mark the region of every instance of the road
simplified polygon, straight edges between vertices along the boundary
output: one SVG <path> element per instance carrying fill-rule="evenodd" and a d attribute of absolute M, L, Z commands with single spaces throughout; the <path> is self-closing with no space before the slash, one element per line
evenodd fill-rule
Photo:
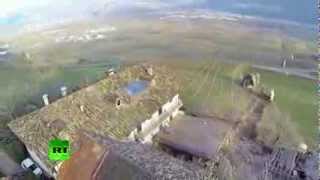
<path fill-rule="evenodd" d="M 315 71 L 317 70 L 294 68 L 284 68 L 286 69 L 273 67 L 268 66 L 256 65 L 252 65 L 252 67 L 259 69 L 275 72 L 299 77 L 312 80 L 317 80 L 317 77 L 311 75 L 311 73 L 317 72 Z"/>

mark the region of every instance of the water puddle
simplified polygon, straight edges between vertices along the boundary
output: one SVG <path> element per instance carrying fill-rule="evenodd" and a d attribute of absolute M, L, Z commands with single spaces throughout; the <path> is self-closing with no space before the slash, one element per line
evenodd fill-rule
<path fill-rule="evenodd" d="M 141 93 L 143 91 L 148 87 L 150 82 L 149 81 L 141 80 L 135 80 L 137 81 L 133 81 L 129 83 L 125 88 L 124 86 L 124 90 L 129 94 L 127 95 L 133 96 L 137 95 Z"/>

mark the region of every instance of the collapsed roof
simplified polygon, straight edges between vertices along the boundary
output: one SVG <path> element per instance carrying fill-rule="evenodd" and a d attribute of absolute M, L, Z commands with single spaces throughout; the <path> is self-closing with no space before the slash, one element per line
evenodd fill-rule
<path fill-rule="evenodd" d="M 108 137 L 104 137 L 91 133 L 80 133 L 80 149 L 69 160 L 64 162 L 59 173 L 58 178 L 62 180 L 72 179 L 85 180 L 90 179 L 94 180 L 111 179 L 141 180 L 158 179 L 199 179 L 201 172 L 201 168 L 193 164 L 188 164 L 185 162 L 174 158 L 166 154 L 147 145 L 140 144 L 135 142 L 121 142 Z"/>
<path fill-rule="evenodd" d="M 182 115 L 177 117 L 175 121 L 171 122 L 170 127 L 163 128 L 158 134 L 157 137 L 160 144 L 171 148 L 180 152 L 184 152 L 194 156 L 200 157 L 206 159 L 212 159 L 216 156 L 219 149 L 227 133 L 232 127 L 231 125 L 223 121 L 218 119 L 206 118 L 195 117 L 186 115 Z"/>

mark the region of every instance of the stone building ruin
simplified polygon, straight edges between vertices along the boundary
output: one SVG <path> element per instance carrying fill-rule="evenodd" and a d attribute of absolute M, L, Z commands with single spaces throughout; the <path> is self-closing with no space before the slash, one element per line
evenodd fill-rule
<path fill-rule="evenodd" d="M 65 96 L 61 93 L 62 97 L 49 103 L 49 95 L 45 94 L 42 98 L 45 106 L 31 113 L 10 122 L 9 127 L 25 145 L 30 156 L 33 160 L 43 171 L 48 177 L 56 177 L 61 163 L 49 161 L 47 155 L 48 141 L 53 138 L 60 138 L 74 142 L 74 133 L 80 129 L 85 130 L 105 136 L 109 136 L 118 140 L 134 140 L 139 139 L 144 143 L 151 142 L 155 133 L 178 113 L 182 103 L 178 95 L 178 87 L 171 85 L 175 78 L 168 73 L 167 69 L 161 66 L 152 67 L 152 70 L 146 71 L 144 67 L 139 64 L 134 66 L 124 67 L 111 77 L 107 77 L 89 86 L 84 87 Z M 147 84 L 152 80 L 158 82 L 153 87 Z M 72 148 L 76 148 L 75 144 L 71 143 Z M 137 83 L 141 83 L 143 87 L 137 86 Z M 169 77 L 172 81 L 166 81 Z M 159 108 L 163 111 L 159 114 Z"/>
<path fill-rule="evenodd" d="M 245 88 L 252 89 L 256 87 L 256 86 L 260 84 L 260 74 L 258 73 L 249 73 L 251 74 L 247 74 L 242 78 L 241 82 L 241 86 Z"/>

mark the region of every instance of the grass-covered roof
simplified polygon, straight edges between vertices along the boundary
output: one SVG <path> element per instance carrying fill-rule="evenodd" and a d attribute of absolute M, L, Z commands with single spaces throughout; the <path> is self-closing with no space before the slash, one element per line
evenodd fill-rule
<path fill-rule="evenodd" d="M 49 168 L 53 168 L 55 163 L 48 161 L 47 153 L 49 140 L 56 138 L 66 139 L 70 141 L 72 145 L 75 132 L 80 129 L 94 132 L 101 135 L 107 135 L 119 139 L 125 139 L 133 129 L 137 127 L 139 123 L 151 117 L 151 114 L 157 110 L 163 104 L 172 98 L 178 91 L 178 85 L 175 84 L 175 79 L 163 65 L 152 66 L 153 70 L 153 75 L 148 74 L 146 70 L 146 65 L 136 65 L 134 66 L 126 67 L 119 70 L 119 72 L 83 89 L 79 90 L 44 107 L 38 110 L 11 122 L 9 126 L 12 130 L 25 144 L 28 148 L 37 153 L 40 158 Z M 128 97 L 121 89 L 129 83 L 136 80 L 148 80 L 153 82 L 144 91 L 137 95 Z M 108 98 L 113 95 L 117 95 L 121 98 L 126 99 L 118 109 L 116 103 Z"/>

